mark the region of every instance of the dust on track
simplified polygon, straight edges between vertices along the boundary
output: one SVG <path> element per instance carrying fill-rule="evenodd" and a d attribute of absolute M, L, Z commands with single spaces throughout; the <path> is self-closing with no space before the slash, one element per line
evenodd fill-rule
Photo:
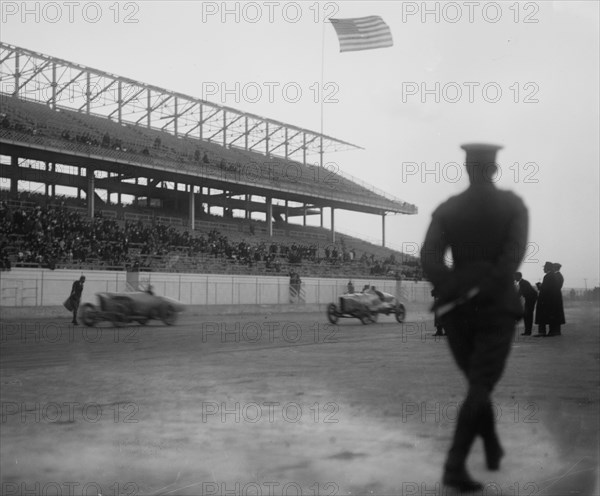
<path fill-rule="evenodd" d="M 434 338 L 431 318 L 423 312 L 409 315 L 410 321 L 400 326 L 391 316 L 366 326 L 351 318 L 332 327 L 321 314 L 183 316 L 175 327 L 165 327 L 156 322 L 146 326 L 74 328 L 65 320 L 36 319 L 3 321 L 0 348 L 3 415 L 1 456 L 3 492 L 19 494 L 37 485 L 40 490 L 52 483 L 79 481 L 73 494 L 94 482 L 106 494 L 248 494 L 293 494 L 299 490 L 304 494 L 419 494 L 442 489 L 439 485 L 440 468 L 454 427 L 455 413 L 466 388 L 450 357 L 443 338 Z M 598 307 L 569 307 L 563 338 L 544 340 L 516 337 L 507 370 L 494 395 L 500 433 L 508 453 L 500 473 L 485 472 L 479 444 L 469 460 L 472 474 L 488 484 L 486 493 L 515 494 L 592 494 L 597 483 L 598 403 Z M 53 419 L 49 405 L 63 405 L 60 419 Z"/>

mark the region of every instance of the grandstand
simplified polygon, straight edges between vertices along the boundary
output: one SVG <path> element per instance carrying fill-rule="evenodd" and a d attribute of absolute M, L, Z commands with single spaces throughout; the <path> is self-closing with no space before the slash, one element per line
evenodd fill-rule
<path fill-rule="evenodd" d="M 378 215 L 382 220 L 382 238 L 385 247 L 385 215 L 418 213 L 416 207 L 332 168 L 310 165 L 307 156 L 331 151 L 353 149 L 357 146 L 322 134 L 104 72 L 0 42 L 0 175 L 10 180 L 10 189 L 3 192 L 2 219 L 5 235 L 2 257 L 12 263 L 83 267 L 138 267 L 149 270 L 261 273 L 287 271 L 289 264 L 310 264 L 306 271 L 320 275 L 353 275 L 364 272 L 374 275 L 400 274 L 420 278 L 418 265 L 413 258 L 335 232 L 335 210 L 346 210 Z M 76 225 L 81 245 L 74 250 L 72 240 L 60 245 L 53 230 L 66 230 Z M 25 194 L 19 187 L 19 180 L 38 184 L 44 195 Z M 154 240 L 150 247 L 143 239 L 131 241 L 134 229 L 142 230 Z M 98 246 L 97 232 L 110 232 L 117 237 Z M 320 228 L 306 225 L 309 215 L 320 215 Z M 323 228 L 324 208 L 330 209 L 331 229 Z M 25 220 L 16 226 L 13 222 L 16 211 Z M 302 217 L 302 225 L 288 222 L 292 217 Z M 120 239 L 127 239 L 127 246 L 114 247 Z M 68 190 L 73 195 L 62 198 L 60 192 Z"/>

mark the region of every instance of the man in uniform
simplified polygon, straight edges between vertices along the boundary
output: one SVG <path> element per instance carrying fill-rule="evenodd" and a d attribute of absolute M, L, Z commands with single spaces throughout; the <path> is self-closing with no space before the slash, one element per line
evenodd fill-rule
<path fill-rule="evenodd" d="M 528 227 L 528 212 L 521 199 L 511 192 L 499 190 L 494 186 L 493 177 L 497 170 L 495 158 L 499 146 L 475 144 L 461 146 L 467 152 L 466 165 L 470 186 L 466 191 L 449 199 L 435 210 L 421 252 L 421 261 L 424 274 L 432 283 L 439 299 L 433 306 L 442 320 L 453 356 L 469 383 L 467 396 L 460 410 L 452 444 L 444 466 L 443 483 L 461 491 L 477 491 L 483 486 L 471 478 L 466 469 L 466 460 L 475 437 L 479 435 L 483 438 L 487 467 L 491 470 L 498 470 L 504 453 L 496 432 L 491 392 L 502 374 L 511 346 L 516 322 L 522 315 L 522 305 L 513 284 L 513 279 L 525 253 Z M 444 255 L 449 247 L 452 253 L 453 267 L 449 268 L 444 262 Z"/>
<path fill-rule="evenodd" d="M 77 319 L 77 314 L 82 294 L 84 288 L 85 276 L 82 275 L 79 280 L 75 281 L 72 286 L 72 290 L 69 298 L 73 309 L 73 318 L 72 322 L 75 326 L 78 324 Z"/>
<path fill-rule="evenodd" d="M 532 331 L 534 311 L 538 296 L 537 292 L 529 282 L 522 278 L 522 272 L 515 272 L 515 280 L 518 284 L 518 295 L 523 298 L 525 302 L 524 309 L 524 332 L 521 334 L 526 336 L 531 335 Z"/>

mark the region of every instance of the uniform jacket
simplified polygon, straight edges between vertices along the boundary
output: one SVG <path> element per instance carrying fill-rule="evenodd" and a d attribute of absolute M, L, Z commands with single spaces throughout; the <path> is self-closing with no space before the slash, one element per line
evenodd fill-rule
<path fill-rule="evenodd" d="M 467 304 L 481 315 L 509 315 L 516 318 L 522 317 L 523 310 L 518 294 L 514 287 L 514 274 L 517 270 L 525 253 L 528 228 L 528 212 L 522 200 L 512 192 L 497 189 L 492 185 L 471 186 L 464 192 L 447 200 L 435 210 L 421 251 L 421 261 L 424 274 L 432 283 L 439 298 L 437 306 L 457 299 L 476 286 L 480 292 Z M 453 263 L 452 269 L 443 262 L 448 247 L 451 251 Z"/>

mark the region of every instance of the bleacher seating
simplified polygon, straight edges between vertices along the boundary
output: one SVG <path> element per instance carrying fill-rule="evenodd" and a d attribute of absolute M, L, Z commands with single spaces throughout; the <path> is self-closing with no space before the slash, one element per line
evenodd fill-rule
<path fill-rule="evenodd" d="M 52 145 L 83 153 L 92 153 L 120 160 L 132 160 L 159 164 L 172 168 L 184 169 L 190 173 L 198 172 L 209 177 L 250 182 L 256 182 L 258 170 L 260 182 L 306 194 L 317 193 L 330 197 L 334 196 L 351 201 L 366 201 L 373 202 L 382 207 L 398 208 L 398 203 L 382 197 L 363 185 L 354 182 L 335 172 L 317 170 L 312 166 L 275 157 L 266 157 L 259 153 L 232 147 L 224 147 L 212 142 L 189 137 L 177 137 L 170 133 L 133 124 L 120 124 L 107 118 L 64 109 L 53 110 L 49 106 L 6 95 L 0 95 L 0 106 L 5 117 L 0 128 L 0 135 L 10 139 L 23 140 L 33 143 Z M 293 173 L 284 173 L 293 169 Z"/>
<path fill-rule="evenodd" d="M 327 232 L 322 228 L 286 225 L 284 229 L 276 229 L 273 238 L 267 237 L 264 223 L 239 219 L 218 219 L 198 221 L 199 233 L 191 234 L 186 231 L 180 218 L 165 217 L 161 220 L 155 216 L 123 210 L 123 218 L 117 218 L 116 212 L 105 216 L 102 212 L 93 222 L 87 220 L 80 200 L 73 199 L 53 202 L 46 197 L 34 194 L 20 194 L 28 200 L 13 200 L 3 193 L 0 219 L 3 235 L 0 242 L 0 260 L 8 259 L 12 266 L 47 266 L 58 268 L 137 270 L 234 274 L 286 274 L 292 269 L 306 276 L 333 277 L 394 277 L 397 270 L 406 278 L 421 278 L 420 269 L 414 259 L 388 249 L 368 244 L 358 239 L 344 236 L 337 245 L 326 242 Z M 82 239 L 82 248 L 75 257 L 70 249 L 58 249 L 56 239 L 49 238 L 38 242 L 39 234 L 32 238 L 30 232 L 45 233 L 49 222 L 62 218 L 70 218 L 74 226 L 73 233 Z M 18 211 L 25 212 L 27 218 L 40 218 L 40 225 L 33 229 L 15 229 L 8 220 Z M 100 237 L 103 230 L 112 233 L 104 242 L 109 249 L 95 247 L 91 238 Z M 167 233 L 167 242 L 150 235 L 151 241 L 145 238 L 154 232 Z M 136 229 L 145 233 L 136 237 Z M 337 257 L 333 255 L 333 248 L 339 252 Z M 352 260 L 348 258 L 350 252 L 354 253 Z M 252 223 L 254 234 L 249 234 Z"/>

